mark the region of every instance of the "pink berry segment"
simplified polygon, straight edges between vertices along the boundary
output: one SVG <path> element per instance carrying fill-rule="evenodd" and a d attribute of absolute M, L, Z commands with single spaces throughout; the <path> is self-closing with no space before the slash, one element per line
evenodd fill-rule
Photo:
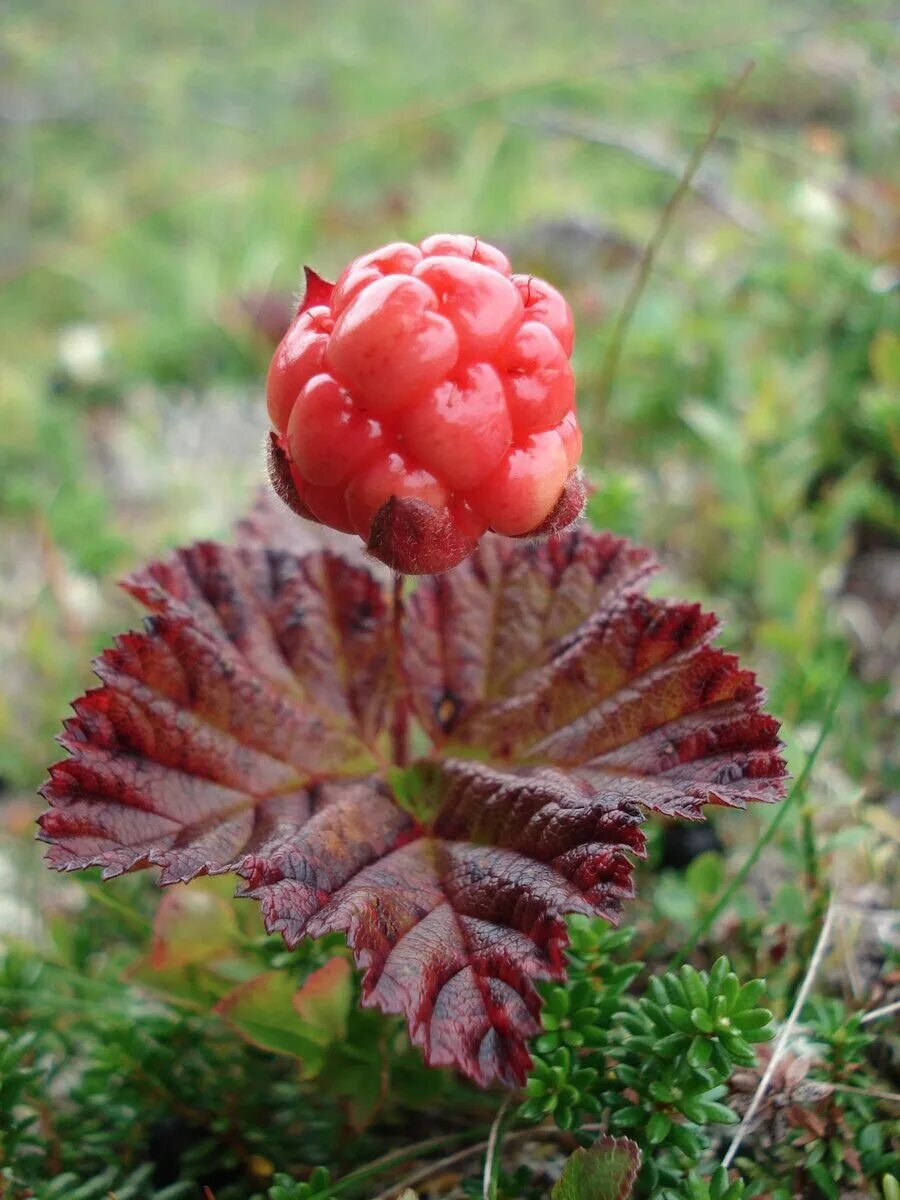
<path fill-rule="evenodd" d="M 585 493 L 578 468 L 581 446 L 570 357 L 574 339 L 572 315 L 565 298 L 545 280 L 513 274 L 507 256 L 486 241 L 465 235 L 435 234 L 418 244 L 394 242 L 351 261 L 333 286 L 307 269 L 307 295 L 273 358 L 267 380 L 267 404 L 273 428 L 269 468 L 277 492 L 296 513 L 361 537 L 370 552 L 401 573 L 430 573 L 448 569 L 470 554 L 486 529 L 511 537 L 549 535 L 579 516 Z"/>

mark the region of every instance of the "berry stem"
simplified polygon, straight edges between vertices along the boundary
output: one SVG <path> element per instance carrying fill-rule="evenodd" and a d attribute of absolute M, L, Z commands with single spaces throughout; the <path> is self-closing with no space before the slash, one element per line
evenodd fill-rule
<path fill-rule="evenodd" d="M 402 630 L 404 614 L 404 592 L 405 576 L 398 572 L 393 572 L 392 604 L 392 639 L 391 652 L 392 676 L 394 683 L 394 700 L 391 724 L 392 758 L 394 766 L 402 768 L 407 765 L 408 749 L 407 725 L 408 721 L 408 704 L 406 687 L 402 671 Z"/>

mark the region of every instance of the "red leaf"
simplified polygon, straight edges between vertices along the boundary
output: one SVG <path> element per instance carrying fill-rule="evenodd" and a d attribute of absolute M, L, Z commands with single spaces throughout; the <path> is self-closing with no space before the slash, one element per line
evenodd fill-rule
<path fill-rule="evenodd" d="M 388 608 L 379 582 L 365 568 L 330 552 L 292 552 L 263 507 L 241 526 L 238 549 L 201 544 L 139 574 L 127 586 L 153 613 L 145 633 L 124 635 L 96 664 L 103 686 L 79 700 L 62 740 L 72 757 L 52 768 L 42 829 L 52 865 L 66 870 L 98 863 L 108 875 L 156 863 L 163 883 L 229 870 L 244 878 L 241 892 L 259 900 L 267 929 L 281 931 L 287 943 L 343 930 L 363 972 L 363 1003 L 406 1015 L 412 1037 L 432 1064 L 455 1064 L 478 1083 L 521 1081 L 530 1061 L 525 1041 L 539 1028 L 536 980 L 563 975 L 567 913 L 600 913 L 613 920 L 632 891 L 631 858 L 643 852 L 643 809 L 700 819 L 703 804 L 775 799 L 784 787 L 776 723 L 759 711 L 760 694 L 752 676 L 710 643 L 716 622 L 693 605 L 648 600 L 637 589 L 654 565 L 647 553 L 607 534 L 568 533 L 538 545 L 487 539 L 461 567 L 418 585 L 400 631 L 405 700 L 433 743 L 415 776 L 427 793 L 412 817 L 391 797 L 390 718 L 396 689 Z"/>
<path fill-rule="evenodd" d="M 421 720 L 446 755 L 472 748 L 523 766 L 553 765 L 602 795 L 668 814 L 699 820 L 704 803 L 740 806 L 748 799 L 775 800 L 783 793 L 784 766 L 778 751 L 777 722 L 758 710 L 762 695 L 751 672 L 740 670 L 735 658 L 709 644 L 718 623 L 696 605 L 647 599 L 633 589 L 655 567 L 646 552 L 613 537 L 575 532 L 524 550 L 498 540 L 485 543 L 477 556 L 417 591 L 411 603 L 418 636 L 408 642 L 406 658 L 413 702 Z"/>
<path fill-rule="evenodd" d="M 53 806 L 41 821 L 51 865 L 69 870 L 99 864 L 107 877 L 151 863 L 162 867 L 163 884 L 236 867 L 251 856 L 284 844 L 293 829 L 339 822 L 342 808 L 328 777 L 371 771 L 378 761 L 377 739 L 388 686 L 388 629 L 384 599 L 376 582 L 363 570 L 322 552 L 298 559 L 286 553 L 199 544 L 143 571 L 125 584 L 154 614 L 143 633 L 124 634 L 94 664 L 103 686 L 78 699 L 60 741 L 73 757 L 53 766 L 43 793 Z"/>

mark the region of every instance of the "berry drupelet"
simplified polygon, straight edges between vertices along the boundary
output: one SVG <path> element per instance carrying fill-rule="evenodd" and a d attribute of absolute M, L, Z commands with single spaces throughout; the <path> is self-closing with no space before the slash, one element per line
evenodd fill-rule
<path fill-rule="evenodd" d="M 333 286 L 307 269 L 307 294 L 271 362 L 267 384 L 268 411 L 275 430 L 270 441 L 270 473 L 279 496 L 301 515 L 362 538 L 371 553 L 402 573 L 431 573 L 448 569 L 466 557 L 488 529 L 510 537 L 538 536 L 563 529 L 581 514 L 585 493 L 577 467 L 582 439 L 575 413 L 575 383 L 569 360 L 573 343 L 572 311 L 558 290 L 530 275 L 513 275 L 507 258 L 495 247 L 467 235 L 433 235 L 417 245 L 395 242 L 352 261 Z"/>

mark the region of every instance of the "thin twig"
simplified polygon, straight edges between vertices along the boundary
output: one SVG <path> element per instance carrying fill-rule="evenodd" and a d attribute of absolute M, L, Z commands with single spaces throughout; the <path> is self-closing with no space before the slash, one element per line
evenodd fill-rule
<path fill-rule="evenodd" d="M 436 1162 L 428 1164 L 411 1173 L 376 1196 L 373 1200 L 392 1200 L 400 1195 L 407 1188 L 412 1187 L 431 1175 L 436 1174 L 486 1149 L 489 1141 L 484 1140 L 463 1149 Z"/>
<path fill-rule="evenodd" d="M 391 1151 L 355 1169 L 338 1181 L 328 1185 L 328 1194 L 340 1195 L 374 1175 L 440 1148 L 445 1148 L 469 1136 L 469 1130 L 455 1134 L 438 1136 Z M 383 1195 L 392 1196 L 395 1190 L 393 1186 Z M 407 1185 L 396 1185 L 401 1188 Z M 466 1152 L 471 1152 L 471 1146 Z"/>
<path fill-rule="evenodd" d="M 748 1108 L 722 1160 L 722 1164 L 726 1169 L 730 1166 L 763 1099 L 778 1065 L 787 1047 L 795 1025 L 803 1008 L 829 943 L 836 913 L 836 905 L 831 903 L 826 913 L 815 948 L 808 965 L 803 982 L 798 992 L 790 1013 L 779 1033 L 769 1062 Z"/>
<path fill-rule="evenodd" d="M 657 254 L 667 235 L 681 202 L 693 183 L 694 178 L 707 151 L 715 139 L 719 129 L 755 64 L 751 59 L 721 99 L 706 135 L 691 155 L 676 187 L 664 209 L 654 234 L 645 248 L 635 278 L 613 328 L 600 375 L 599 399 L 602 406 L 606 407 L 617 372 L 627 331 L 651 274 Z"/>
<path fill-rule="evenodd" d="M 483 1200 L 496 1200 L 499 1152 L 502 1139 L 502 1131 L 505 1118 L 511 1102 L 511 1096 L 507 1094 L 497 1113 L 490 1130 L 485 1158 L 482 1192 Z"/>
<path fill-rule="evenodd" d="M 685 164 L 671 154 L 662 139 L 639 130 L 620 128 L 591 121 L 578 120 L 563 112 L 550 111 L 539 115 L 532 121 L 521 119 L 512 122 L 521 126 L 559 137 L 565 137 L 632 156 L 653 170 L 681 180 L 686 169 Z M 707 204 L 747 234 L 759 237 L 767 228 L 756 214 L 737 202 L 711 179 L 702 179 L 698 176 L 688 181 L 687 186 Z"/>
<path fill-rule="evenodd" d="M 900 1010 L 900 1001 L 896 1001 L 879 1008 L 872 1010 L 861 1017 L 860 1024 L 865 1024 L 869 1022 L 894 1013 Z"/>
<path fill-rule="evenodd" d="M 882 1091 L 876 1089 L 862 1088 L 844 1084 L 829 1084 L 833 1091 L 842 1092 L 847 1092 L 862 1095 L 870 1098 L 892 1102 L 900 1104 L 900 1093 L 894 1093 Z"/>
<path fill-rule="evenodd" d="M 691 936 L 673 961 L 673 965 L 686 960 L 690 953 L 729 905 L 734 895 L 743 884 L 765 848 L 771 841 L 795 803 L 802 791 L 830 730 L 849 669 L 849 660 L 829 700 L 818 737 L 786 798 L 782 801 L 769 825 L 757 840 L 752 850 L 719 899 L 698 924 Z"/>
<path fill-rule="evenodd" d="M 485 1139 L 434 1163 L 426 1164 L 376 1196 L 373 1200 L 394 1200 L 406 1189 L 414 1186 L 427 1178 L 461 1162 L 466 1158 L 486 1150 L 489 1142 Z M 565 1138 L 571 1136 L 570 1131 L 565 1131 L 553 1126 L 540 1127 L 520 1130 L 507 1134 L 503 1139 L 505 1143 L 526 1141 L 531 1139 L 538 1141 L 544 1138 Z M 599 1133 L 605 1131 L 605 1126 L 598 1124 L 588 1124 L 580 1127 L 579 1132 L 594 1132 Z"/>

